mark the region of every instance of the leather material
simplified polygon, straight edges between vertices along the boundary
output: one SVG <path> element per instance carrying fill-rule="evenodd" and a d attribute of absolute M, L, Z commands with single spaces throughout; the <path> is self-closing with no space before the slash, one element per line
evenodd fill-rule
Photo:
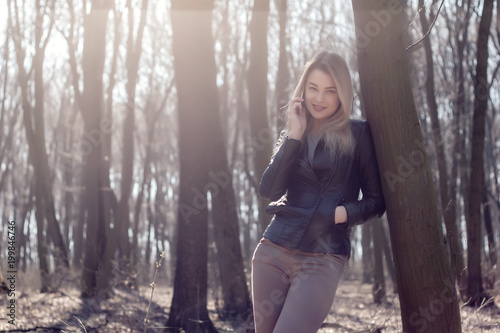
<path fill-rule="evenodd" d="M 350 233 L 353 226 L 361 224 L 384 213 L 385 206 L 373 141 L 369 125 L 365 120 L 351 119 L 351 128 L 355 143 L 354 152 L 349 156 L 337 154 L 332 158 L 322 138 L 317 146 L 312 163 L 307 162 L 308 145 L 293 139 L 285 138 L 278 151 L 263 174 L 260 185 L 260 192 L 262 196 L 271 200 L 266 212 L 274 215 L 269 225 L 264 232 L 264 236 L 279 245 L 289 248 L 309 252 L 318 252 L 350 255 Z M 335 224 L 335 210 L 338 205 L 342 205 L 347 209 L 348 223 Z M 360 189 L 363 195 L 359 198 Z"/>

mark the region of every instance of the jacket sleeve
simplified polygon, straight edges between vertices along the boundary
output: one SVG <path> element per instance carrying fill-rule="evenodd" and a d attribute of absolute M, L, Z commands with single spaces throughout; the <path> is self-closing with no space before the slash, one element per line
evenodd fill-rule
<path fill-rule="evenodd" d="M 361 224 L 373 218 L 382 216 L 385 211 L 385 205 L 379 172 L 373 141 L 369 125 L 366 121 L 358 144 L 359 168 L 359 172 L 358 176 L 360 180 L 360 185 L 362 193 L 362 199 L 358 201 L 348 202 L 343 203 L 346 209 L 348 218 L 348 225 L 353 226 Z"/>
<path fill-rule="evenodd" d="M 275 201 L 282 197 L 286 193 L 288 178 L 290 174 L 292 166 L 296 160 L 302 144 L 300 140 L 291 139 L 287 137 L 281 145 L 278 151 L 264 172 L 260 184 L 260 193 L 262 197 Z"/>

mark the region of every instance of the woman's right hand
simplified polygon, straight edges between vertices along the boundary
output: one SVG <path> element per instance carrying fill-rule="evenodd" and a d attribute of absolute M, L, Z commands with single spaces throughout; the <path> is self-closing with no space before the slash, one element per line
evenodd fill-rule
<path fill-rule="evenodd" d="M 296 97 L 291 99 L 289 103 L 288 110 L 288 117 L 290 124 L 290 131 L 287 136 L 292 139 L 301 140 L 307 127 L 306 111 L 302 104 L 304 101 L 304 99 L 300 97 Z"/>

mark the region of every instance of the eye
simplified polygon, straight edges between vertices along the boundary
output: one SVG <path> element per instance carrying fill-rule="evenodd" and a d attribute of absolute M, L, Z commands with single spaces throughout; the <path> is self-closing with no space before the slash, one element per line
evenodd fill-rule
<path fill-rule="evenodd" d="M 310 86 L 309 89 L 309 90 L 316 91 L 317 90 L 314 86 Z"/>
<path fill-rule="evenodd" d="M 333 94 L 337 93 L 337 91 L 335 90 L 329 90 L 326 92 Z"/>

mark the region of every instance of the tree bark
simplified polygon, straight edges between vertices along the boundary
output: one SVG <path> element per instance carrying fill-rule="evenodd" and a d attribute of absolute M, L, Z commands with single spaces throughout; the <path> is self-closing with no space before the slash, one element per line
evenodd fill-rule
<path fill-rule="evenodd" d="M 489 30 L 491 25 L 494 0 L 485 0 L 483 6 L 477 41 L 477 57 L 476 74 L 474 82 L 474 110 L 472 136 L 470 168 L 470 182 L 469 207 L 467 219 L 467 243 L 468 254 L 467 258 L 468 266 L 468 296 L 470 299 L 469 305 L 474 306 L 480 306 L 485 298 L 482 282 L 481 265 L 481 208 L 482 194 L 484 182 L 484 167 L 485 123 L 489 90 L 487 78 L 488 56 L 488 46 Z"/>
<path fill-rule="evenodd" d="M 90 151 L 86 158 L 84 170 L 85 184 L 86 236 L 84 250 L 84 255 L 82 277 L 82 298 L 95 298 L 101 290 L 106 292 L 102 285 L 98 285 L 98 271 L 102 269 L 102 265 L 110 265 L 110 262 L 103 263 L 100 254 L 104 253 L 107 245 L 106 230 L 109 226 L 109 221 L 106 220 L 106 194 L 102 177 L 103 167 L 102 143 L 103 133 L 108 130 L 103 118 L 104 103 L 103 98 L 103 75 L 105 56 L 106 36 L 105 32 L 107 24 L 109 11 L 112 5 L 112 1 L 93 1 L 90 13 L 84 18 L 84 39 L 83 54 L 84 90 L 82 94 L 81 110 L 85 126 L 86 142 L 90 142 Z"/>
<path fill-rule="evenodd" d="M 207 114 L 214 114 L 217 110 L 217 90 L 214 91 L 215 65 L 208 65 L 214 61 L 213 42 L 211 33 L 213 1 L 187 0 L 173 0 L 171 11 L 174 65 L 178 98 L 178 108 L 179 134 L 178 138 L 180 171 L 177 246 L 177 258 L 174 285 L 174 293 L 167 326 L 183 329 L 188 332 L 216 332 L 207 312 L 207 254 L 208 250 L 207 237 L 208 232 L 207 219 L 207 187 L 208 175 L 206 164 L 209 157 L 206 153 L 206 144 L 213 133 L 206 133 Z"/>
<path fill-rule="evenodd" d="M 443 237 L 432 176 L 423 141 L 423 137 L 412 93 L 406 56 L 401 39 L 402 24 L 401 17 L 402 8 L 399 2 L 384 0 L 352 0 L 353 5 L 357 39 L 359 69 L 363 102 L 368 120 L 372 129 L 387 209 L 387 215 L 390 228 L 393 256 L 396 270 L 403 328 L 404 332 L 461 332 L 460 315 L 447 252 L 442 241 Z M 385 20 L 383 24 L 374 19 L 374 15 Z"/>
<path fill-rule="evenodd" d="M 248 28 L 250 34 L 251 46 L 249 58 L 249 67 L 247 78 L 249 105 L 250 130 L 251 140 L 253 151 L 254 177 L 258 184 L 268 164 L 272 151 L 272 146 L 271 144 L 274 140 L 269 124 L 267 112 L 267 87 L 268 63 L 267 30 L 269 10 L 269 0 L 254 0 L 254 4 L 252 12 L 252 18 Z M 264 212 L 268 204 L 267 200 L 259 196 L 259 233 L 263 232 L 270 220 L 270 217 Z"/>

